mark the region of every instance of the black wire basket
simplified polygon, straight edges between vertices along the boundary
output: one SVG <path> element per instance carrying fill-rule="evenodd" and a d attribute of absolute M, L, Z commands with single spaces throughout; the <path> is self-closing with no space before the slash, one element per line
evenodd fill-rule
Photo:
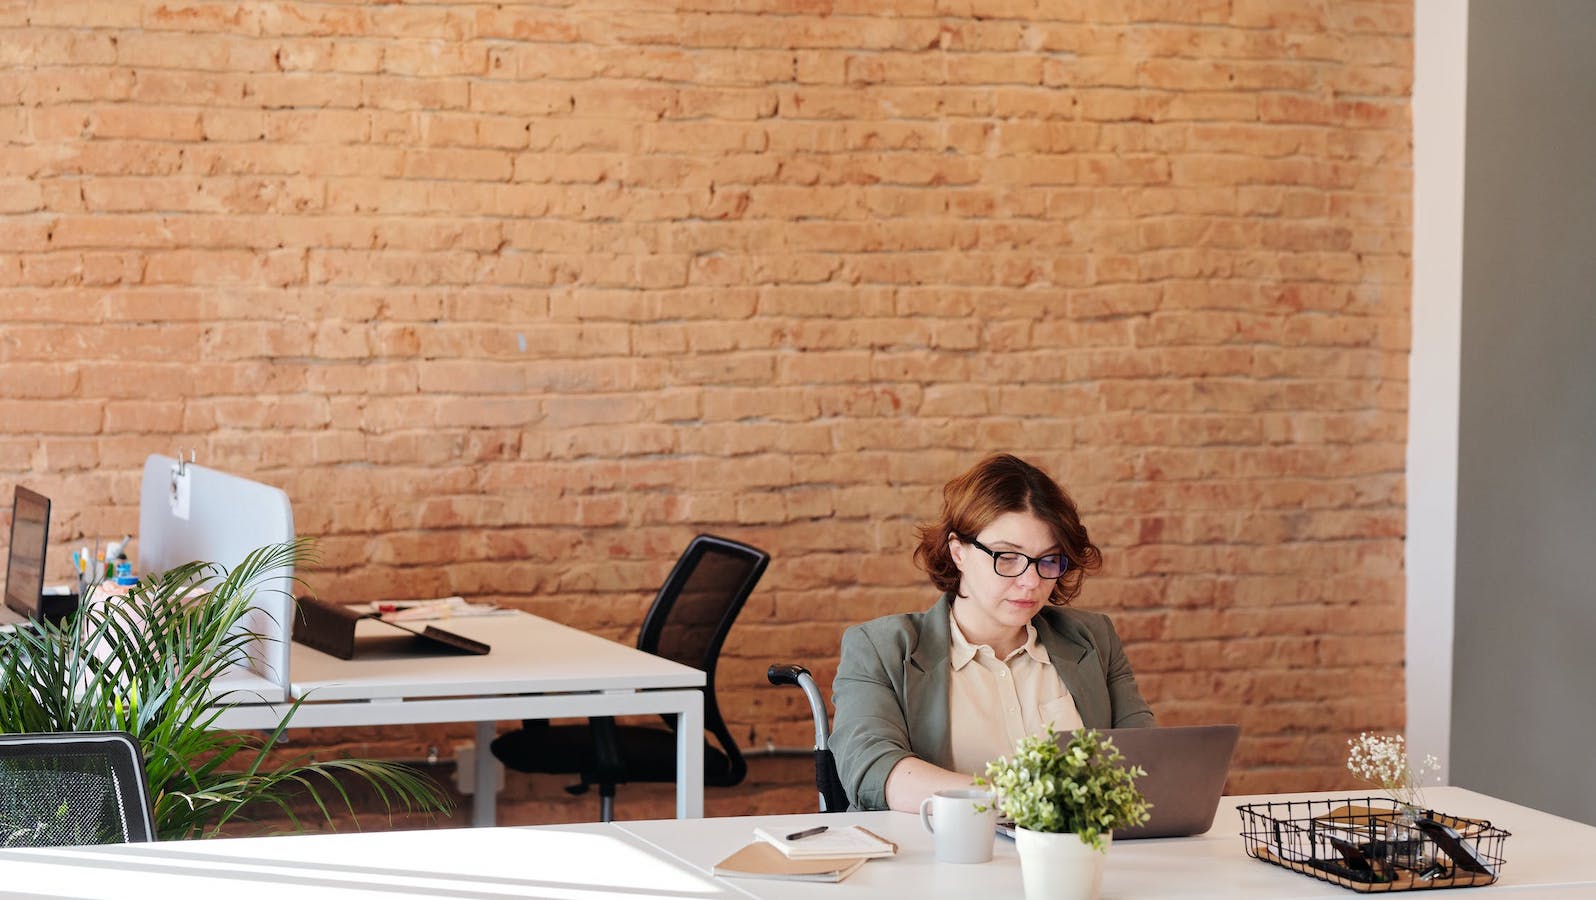
<path fill-rule="evenodd" d="M 1249 856 L 1359 892 L 1380 892 L 1484 886 L 1495 882 L 1504 863 L 1503 844 L 1510 833 L 1484 820 L 1457 817 L 1430 810 L 1404 812 L 1385 797 L 1354 797 L 1339 799 L 1271 802 L 1240 805 L 1242 835 Z"/>

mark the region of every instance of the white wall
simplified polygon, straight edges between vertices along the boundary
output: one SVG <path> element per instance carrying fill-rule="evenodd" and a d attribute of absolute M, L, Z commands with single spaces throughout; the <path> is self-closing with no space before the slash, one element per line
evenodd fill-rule
<path fill-rule="evenodd" d="M 1449 774 L 1453 658 L 1464 176 L 1465 114 L 1468 27 L 1467 4 L 1455 0 L 1416 0 L 1413 108 L 1414 209 L 1412 323 L 1407 471 L 1406 617 L 1407 741 L 1418 759 L 1429 753 L 1441 761 L 1443 781 Z"/>

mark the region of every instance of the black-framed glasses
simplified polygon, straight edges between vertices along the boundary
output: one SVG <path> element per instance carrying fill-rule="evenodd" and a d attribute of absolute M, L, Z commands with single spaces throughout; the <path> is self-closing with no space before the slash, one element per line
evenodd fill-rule
<path fill-rule="evenodd" d="M 1068 566 L 1068 558 L 1060 554 L 1052 554 L 1038 558 L 1016 551 L 994 551 L 973 538 L 960 536 L 960 540 L 983 551 L 992 557 L 995 574 L 1012 578 L 1021 576 L 1034 563 L 1039 577 L 1047 580 L 1056 579 L 1062 576 Z"/>

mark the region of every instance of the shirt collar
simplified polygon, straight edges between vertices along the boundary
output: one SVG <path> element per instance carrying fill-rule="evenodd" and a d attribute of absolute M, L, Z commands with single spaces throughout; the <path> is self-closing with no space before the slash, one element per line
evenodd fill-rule
<path fill-rule="evenodd" d="M 965 636 L 949 608 L 950 658 L 952 670 L 958 671 L 971 661 L 981 649 L 985 649 L 989 654 L 994 653 L 987 644 L 972 644 Z M 1037 662 L 1046 665 L 1051 664 L 1046 648 L 1037 641 L 1037 631 L 1033 623 L 1027 622 L 1026 626 L 1027 638 L 1025 644 L 1011 654 L 1010 659 L 1017 657 L 1022 652 Z"/>

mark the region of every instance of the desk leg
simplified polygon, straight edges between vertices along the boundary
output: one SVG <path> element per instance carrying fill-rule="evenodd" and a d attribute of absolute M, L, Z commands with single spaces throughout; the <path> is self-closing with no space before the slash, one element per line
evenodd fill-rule
<path fill-rule="evenodd" d="M 703 710 L 703 695 L 701 691 L 690 691 L 691 698 L 680 712 L 677 733 L 677 818 L 703 818 L 704 731 Z"/>
<path fill-rule="evenodd" d="M 474 754 L 474 787 L 472 817 L 471 825 L 475 827 L 490 827 L 496 824 L 496 803 L 498 786 L 498 770 L 490 746 L 496 735 L 496 721 L 478 721 L 476 725 L 476 740 Z"/>

